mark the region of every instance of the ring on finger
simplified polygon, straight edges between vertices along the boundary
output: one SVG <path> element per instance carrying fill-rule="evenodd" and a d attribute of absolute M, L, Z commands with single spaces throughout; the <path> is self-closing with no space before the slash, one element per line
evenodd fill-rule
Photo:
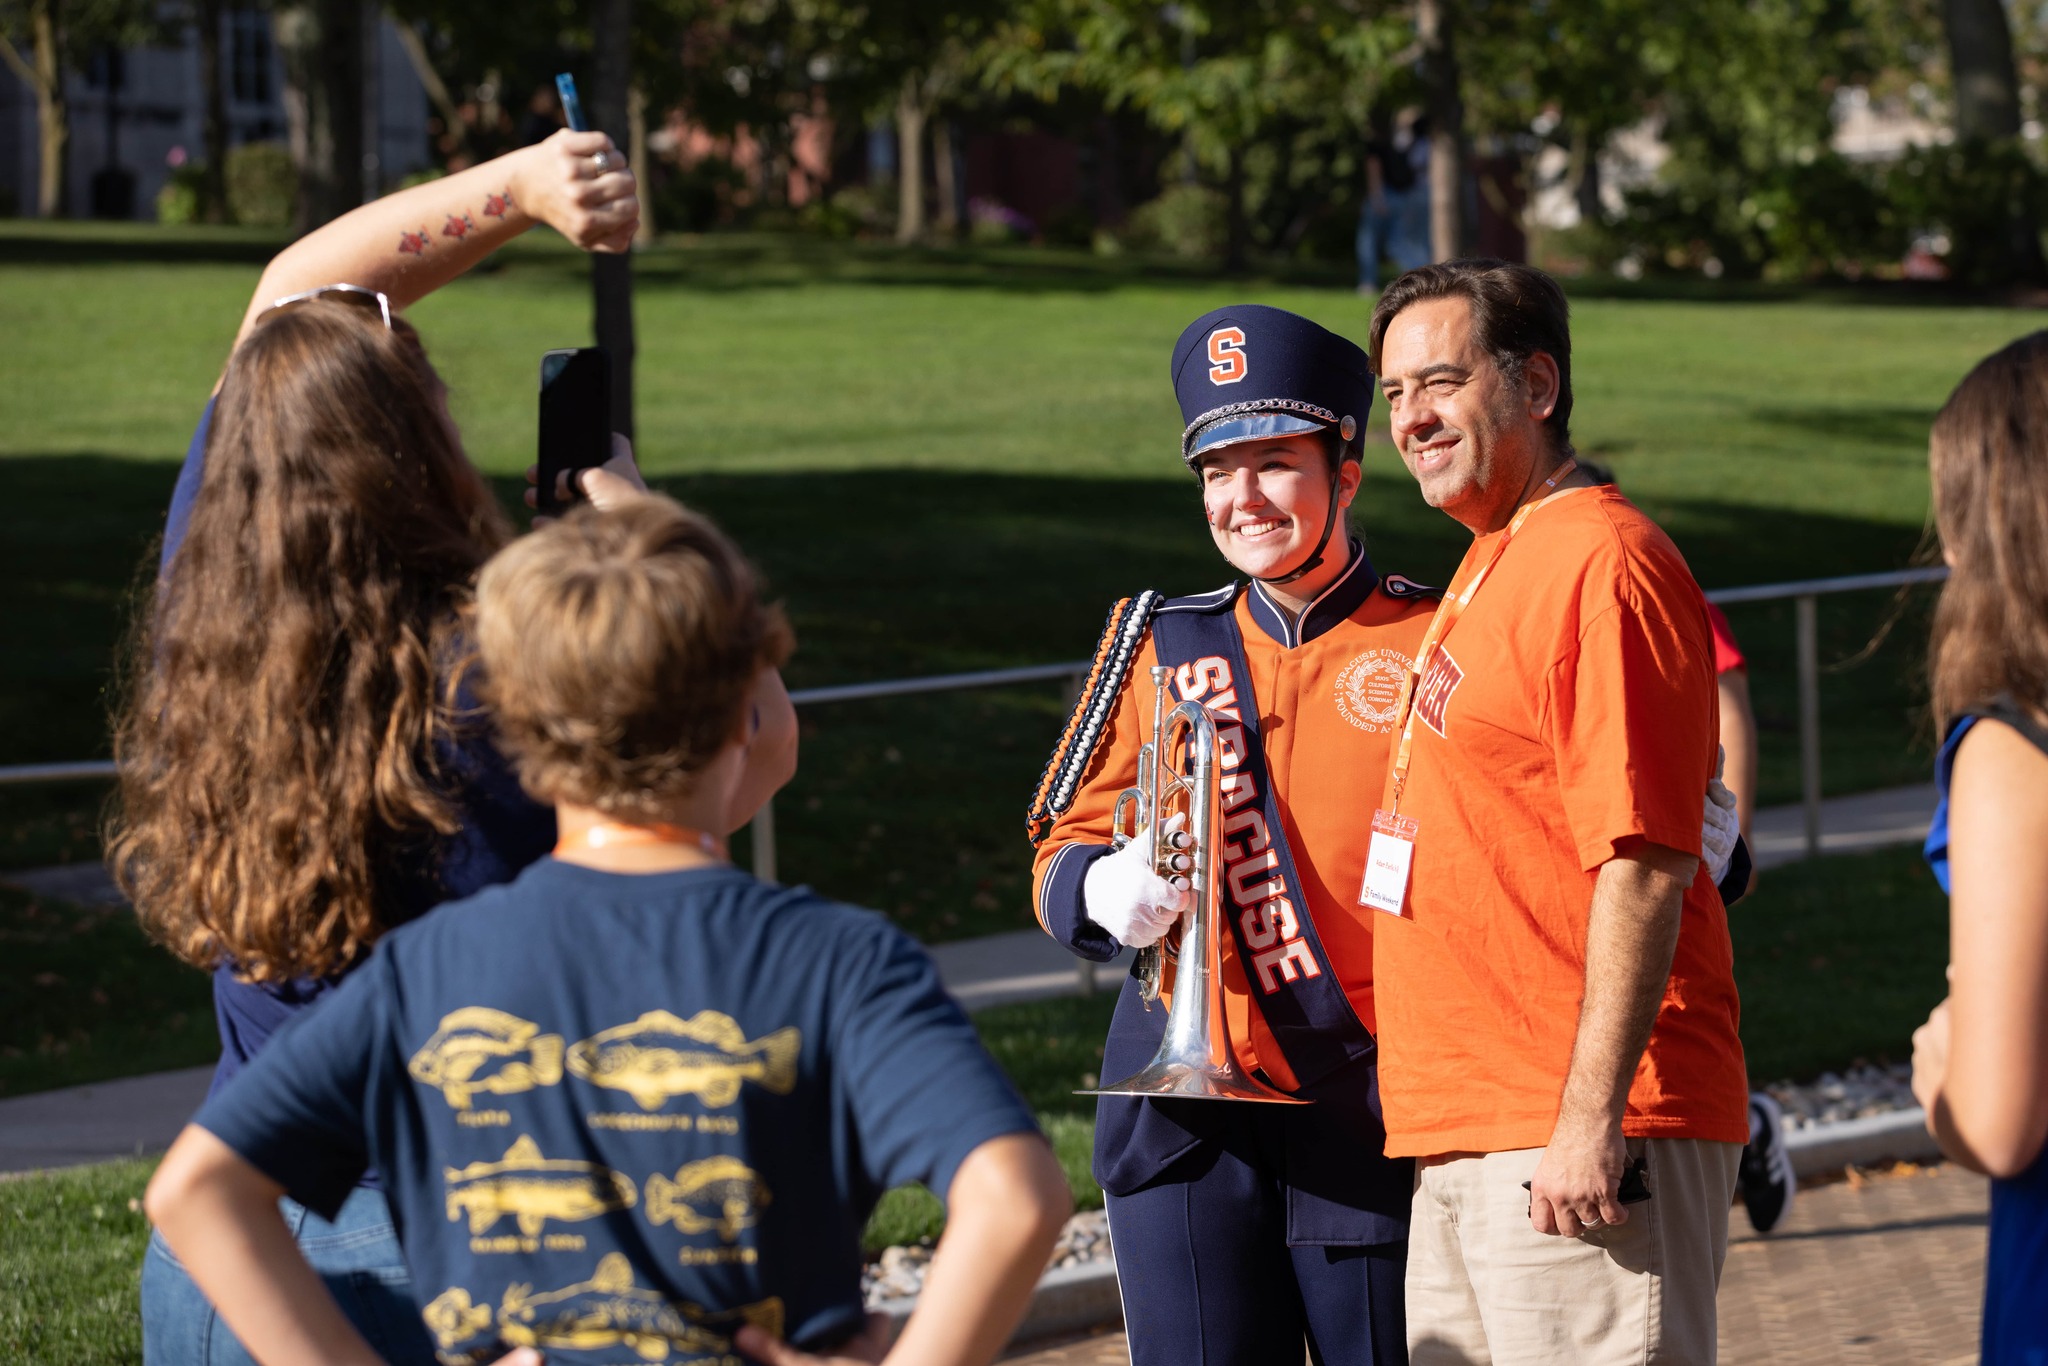
<path fill-rule="evenodd" d="M 611 161 L 609 153 L 605 151 L 599 151 L 593 155 L 592 159 L 594 168 L 600 175 L 610 169 Z"/>

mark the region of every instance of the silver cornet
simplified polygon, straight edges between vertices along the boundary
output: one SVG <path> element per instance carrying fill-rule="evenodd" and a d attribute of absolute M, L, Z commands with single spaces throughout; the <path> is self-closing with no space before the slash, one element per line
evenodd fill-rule
<path fill-rule="evenodd" d="M 1254 1078 L 1238 1065 L 1227 1033 L 1220 972 L 1222 913 L 1219 845 L 1222 770 L 1215 721 L 1201 703 L 1187 700 L 1166 711 L 1168 668 L 1156 665 L 1150 673 L 1156 690 L 1152 739 L 1140 748 L 1136 785 L 1121 793 L 1114 808 L 1112 841 L 1120 849 L 1142 833 L 1150 840 L 1149 861 L 1156 874 L 1190 893 L 1180 919 L 1175 989 L 1161 1046 L 1150 1064 L 1122 1081 L 1080 1094 L 1178 1097 L 1306 1104 Z M 1164 971 L 1165 939 L 1139 952 L 1135 970 L 1147 1009 L 1160 995 Z M 1169 832 L 1164 828 L 1174 814 L 1185 814 L 1185 829 Z"/>

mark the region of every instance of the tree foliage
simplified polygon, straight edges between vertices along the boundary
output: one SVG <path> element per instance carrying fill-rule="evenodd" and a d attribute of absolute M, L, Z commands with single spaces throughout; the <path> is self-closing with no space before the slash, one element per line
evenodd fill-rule
<path fill-rule="evenodd" d="M 1404 10 L 1368 0 L 1250 0 L 1246 3 L 1199 2 L 1160 7 L 1141 0 L 1028 0 L 996 28 L 984 52 L 984 79 L 994 88 L 1050 100 L 1071 89 L 1090 93 L 1111 110 L 1132 109 L 1184 147 L 1184 175 L 1222 190 L 1228 206 L 1228 256 L 1238 265 L 1252 245 L 1284 251 L 1298 244 L 1320 215 L 1354 216 L 1363 181 L 1362 154 L 1374 117 L 1403 78 L 1413 43 L 1412 23 Z"/>
<path fill-rule="evenodd" d="M 1017 121 L 1089 135 L 1107 118 L 1150 131 L 1141 197 L 1187 185 L 1176 206 L 1222 205 L 1218 239 L 1234 263 L 1253 253 L 1344 252 L 1362 191 L 1365 148 L 1397 110 L 1426 102 L 1414 0 L 635 0 L 634 79 L 649 108 L 717 136 L 749 135 L 762 152 L 757 193 L 780 194 L 794 119 L 824 112 L 845 140 L 884 119 L 898 129 L 899 232 L 918 237 L 926 166 L 935 165 L 945 221 L 950 132 L 962 118 L 986 128 Z M 1938 121 L 1955 109 L 1956 14 L 1989 15 L 2001 0 L 1440 0 L 1457 49 L 1458 146 L 1533 164 L 1549 148 L 1561 149 L 1582 213 L 1603 236 L 1603 251 L 1657 268 L 1810 274 L 1896 257 L 1913 236 L 1985 223 L 1972 204 L 1990 198 L 2008 215 L 2031 212 L 2033 154 L 2015 142 L 1926 151 L 1890 168 L 1849 162 L 1831 150 L 1840 93 L 1852 87 L 1903 98 Z M 444 150 L 468 159 L 493 154 L 530 133 L 529 101 L 557 68 L 587 73 L 588 6 L 561 0 L 389 0 L 443 86 Z M 2002 105 L 2001 128 L 2039 108 L 2033 84 L 2048 75 L 2048 9 L 2018 8 L 2009 45 L 2018 103 Z M 1659 139 L 1666 159 L 1619 201 L 1601 181 L 1602 151 L 1636 128 Z M 1995 252 L 1973 245 L 1952 264 L 1975 279 L 2020 269 L 2010 241 Z M 0 0 L 0 14 L 37 4 L 120 5 L 133 0 Z"/>

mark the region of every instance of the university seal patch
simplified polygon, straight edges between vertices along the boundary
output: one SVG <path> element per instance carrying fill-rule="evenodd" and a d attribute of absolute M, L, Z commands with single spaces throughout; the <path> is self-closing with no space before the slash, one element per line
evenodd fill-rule
<path fill-rule="evenodd" d="M 1402 686 L 1410 661 L 1397 650 L 1375 649 L 1363 652 L 1344 667 L 1335 680 L 1336 706 L 1345 720 L 1362 730 L 1378 733 L 1389 732 L 1396 718 Z"/>

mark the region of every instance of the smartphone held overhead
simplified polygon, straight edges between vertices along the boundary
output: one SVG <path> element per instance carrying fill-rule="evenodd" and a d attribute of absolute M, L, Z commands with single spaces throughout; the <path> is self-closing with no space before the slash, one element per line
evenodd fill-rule
<path fill-rule="evenodd" d="M 610 456 L 612 430 L 610 357 L 603 348 L 591 347 L 547 351 L 541 360 L 536 501 L 537 511 L 549 514 L 561 512 L 565 502 L 557 493 L 562 474 L 568 474 L 567 494 L 570 501 L 580 497 L 573 479 L 577 471 L 602 466 Z"/>

